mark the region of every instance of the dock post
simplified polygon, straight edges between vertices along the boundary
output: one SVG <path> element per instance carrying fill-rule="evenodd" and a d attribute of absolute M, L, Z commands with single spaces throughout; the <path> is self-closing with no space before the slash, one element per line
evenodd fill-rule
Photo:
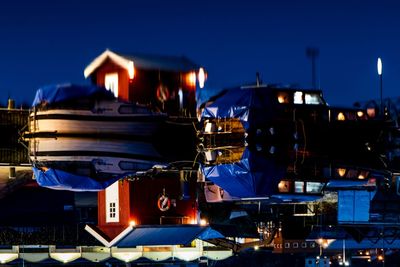
<path fill-rule="evenodd" d="M 15 179 L 16 177 L 16 171 L 15 167 L 10 167 L 9 170 L 9 179 Z"/>

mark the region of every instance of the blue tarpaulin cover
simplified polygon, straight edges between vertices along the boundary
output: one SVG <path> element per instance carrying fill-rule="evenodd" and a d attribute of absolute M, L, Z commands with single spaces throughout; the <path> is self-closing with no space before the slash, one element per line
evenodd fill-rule
<path fill-rule="evenodd" d="M 50 168 L 45 171 L 35 167 L 33 167 L 33 172 L 37 182 L 40 186 L 58 190 L 81 191 L 99 191 L 104 189 L 122 177 L 113 177 L 108 180 L 104 181 L 97 181 L 91 177 L 75 175 L 61 170 Z"/>
<path fill-rule="evenodd" d="M 82 98 L 94 96 L 99 97 L 103 99 L 113 99 L 115 98 L 112 92 L 108 90 L 103 87 L 99 87 L 94 85 L 90 85 L 86 86 L 69 84 L 61 84 L 57 85 L 51 85 L 42 87 L 37 90 L 32 106 L 33 107 L 43 103 L 51 104 Z"/>
<path fill-rule="evenodd" d="M 251 88 L 235 88 L 227 90 L 223 95 L 219 96 L 216 100 L 211 103 L 206 105 L 201 115 L 202 119 L 212 118 L 216 119 L 229 118 L 238 118 L 242 123 L 244 128 L 247 129 L 253 126 L 268 120 L 273 116 L 272 111 L 272 105 L 274 100 L 273 95 L 272 88 L 266 87 L 255 87 Z"/>
<path fill-rule="evenodd" d="M 233 197 L 241 198 L 264 197 L 276 193 L 278 183 L 284 176 L 285 172 L 285 168 L 275 161 L 267 158 L 262 154 L 255 152 L 251 152 L 246 148 L 239 162 L 209 166 L 202 166 L 201 169 L 206 178 L 225 190 Z"/>
<path fill-rule="evenodd" d="M 121 247 L 145 246 L 158 245 L 184 245 L 189 244 L 195 239 L 199 239 L 204 240 L 216 238 L 221 238 L 225 237 L 222 234 L 208 226 L 186 225 L 179 225 L 175 226 L 169 226 L 141 227 L 135 228 L 124 237 L 120 240 L 114 244 L 114 246 Z"/>

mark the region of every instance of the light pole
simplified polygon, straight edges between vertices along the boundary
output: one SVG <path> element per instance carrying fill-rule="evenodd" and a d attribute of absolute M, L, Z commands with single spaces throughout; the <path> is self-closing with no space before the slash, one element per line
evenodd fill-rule
<path fill-rule="evenodd" d="M 377 62 L 377 70 L 380 80 L 380 103 L 381 101 L 380 110 L 381 110 L 380 112 L 383 116 L 384 112 L 383 97 L 383 88 L 382 71 L 382 61 L 380 57 L 378 57 Z"/>

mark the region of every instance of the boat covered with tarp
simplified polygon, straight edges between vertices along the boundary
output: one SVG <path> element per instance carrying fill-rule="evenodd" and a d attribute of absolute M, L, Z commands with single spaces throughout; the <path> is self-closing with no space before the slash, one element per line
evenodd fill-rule
<path fill-rule="evenodd" d="M 111 178 L 104 180 L 97 180 L 91 177 L 73 174 L 59 169 L 49 168 L 42 168 L 33 166 L 33 171 L 34 177 L 36 181 L 40 186 L 58 190 L 66 190 L 79 192 L 80 191 L 100 191 L 106 188 L 113 183 L 126 175 L 115 176 Z"/>
<path fill-rule="evenodd" d="M 248 199 L 259 199 L 270 200 L 279 202 L 284 201 L 291 201 L 295 202 L 308 201 L 312 201 L 322 197 L 322 191 L 326 183 L 320 179 L 316 178 L 311 178 L 293 177 L 287 174 L 287 166 L 281 162 L 277 161 L 261 152 L 253 151 L 246 148 L 239 160 L 217 164 L 201 164 L 200 171 L 204 177 L 205 187 L 204 186 L 206 200 L 209 202 L 234 201 Z"/>

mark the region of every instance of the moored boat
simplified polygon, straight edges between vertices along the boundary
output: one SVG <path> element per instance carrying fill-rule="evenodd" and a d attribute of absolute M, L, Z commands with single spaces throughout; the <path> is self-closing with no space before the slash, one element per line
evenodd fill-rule
<path fill-rule="evenodd" d="M 74 135 L 127 136 L 144 136 L 148 137 L 154 135 L 167 118 L 165 113 L 152 111 L 148 106 L 118 101 L 109 91 L 104 88 L 93 86 L 78 86 L 69 84 L 44 87 L 38 90 L 33 105 L 33 110 L 30 114 L 29 119 L 29 135 L 33 136 L 53 134 L 62 135 Z"/>

